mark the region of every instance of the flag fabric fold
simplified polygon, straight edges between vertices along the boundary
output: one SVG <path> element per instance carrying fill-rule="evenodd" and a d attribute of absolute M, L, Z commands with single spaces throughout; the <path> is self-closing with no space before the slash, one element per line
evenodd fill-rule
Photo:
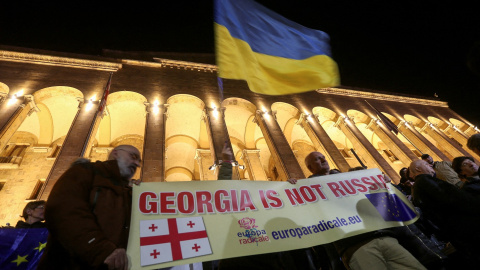
<path fill-rule="evenodd" d="M 397 126 L 388 118 L 381 112 L 376 108 L 369 103 L 369 102 L 365 100 L 365 101 L 376 113 L 379 118 L 389 130 L 395 134 L 398 135 L 399 131 Z"/>
<path fill-rule="evenodd" d="M 321 88 L 340 85 L 339 74 L 337 64 L 331 57 L 329 37 L 325 32 L 308 28 L 289 20 L 251 0 L 216 0 L 214 12 L 217 62 L 220 78 L 246 80 L 251 91 L 258 93 L 272 95 L 278 95 L 299 93 Z"/>
<path fill-rule="evenodd" d="M 111 80 L 112 80 L 113 72 L 111 72 L 103 94 L 99 105 L 98 112 L 99 112 L 101 116 L 106 106 L 108 96 L 110 92 Z"/>
<path fill-rule="evenodd" d="M 5 270 L 11 269 L 22 270 L 36 269 L 39 261 L 42 255 L 47 242 L 48 232 L 47 228 L 29 229 L 0 229 L 0 269 Z"/>
<path fill-rule="evenodd" d="M 378 193 L 365 194 L 368 200 L 373 204 L 380 214 L 385 221 L 402 221 L 402 222 L 411 220 L 418 215 L 408 206 L 395 194 L 390 194 L 386 192 L 380 192 Z"/>

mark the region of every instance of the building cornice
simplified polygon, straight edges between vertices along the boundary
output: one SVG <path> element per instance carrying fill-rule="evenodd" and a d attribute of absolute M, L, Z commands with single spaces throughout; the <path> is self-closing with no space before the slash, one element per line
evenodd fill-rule
<path fill-rule="evenodd" d="M 315 90 L 319 93 L 339 95 L 344 96 L 365 98 L 372 99 L 387 101 L 399 102 L 406 103 L 423 105 L 443 107 L 448 107 L 448 103 L 443 101 L 432 100 L 394 95 L 385 94 L 369 92 L 356 90 L 352 90 L 339 88 L 322 88 Z"/>
<path fill-rule="evenodd" d="M 146 67 L 159 68 L 163 67 L 163 65 L 161 63 L 153 62 L 142 61 L 138 60 L 122 59 L 122 63 L 127 65 L 138 66 Z"/>
<path fill-rule="evenodd" d="M 107 71 L 115 72 L 123 66 L 118 63 L 82 59 L 63 57 L 29 53 L 7 51 L 5 50 L 0 50 L 0 61 L 5 61 L 26 63 L 30 63 L 43 65 L 58 66 L 66 67 L 87 69 Z"/>
<path fill-rule="evenodd" d="M 217 65 L 199 63 L 184 61 L 177 60 L 173 60 L 161 58 L 154 58 L 154 60 L 162 64 L 162 66 L 173 68 L 178 68 L 178 69 L 182 68 L 188 70 L 188 69 L 193 70 L 208 72 L 216 72 L 217 70 Z"/>

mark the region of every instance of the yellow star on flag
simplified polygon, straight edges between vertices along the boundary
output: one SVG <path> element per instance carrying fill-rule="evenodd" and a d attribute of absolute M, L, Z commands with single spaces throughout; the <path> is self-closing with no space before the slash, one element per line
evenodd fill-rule
<path fill-rule="evenodd" d="M 21 263 L 25 262 L 28 262 L 28 260 L 26 260 L 26 258 L 28 255 L 23 256 L 17 255 L 17 259 L 10 262 L 14 263 L 18 263 L 17 264 L 18 267 Z"/>
<path fill-rule="evenodd" d="M 33 249 L 38 250 L 38 252 L 41 252 L 46 246 L 46 242 L 44 243 L 39 242 L 39 246 Z"/>

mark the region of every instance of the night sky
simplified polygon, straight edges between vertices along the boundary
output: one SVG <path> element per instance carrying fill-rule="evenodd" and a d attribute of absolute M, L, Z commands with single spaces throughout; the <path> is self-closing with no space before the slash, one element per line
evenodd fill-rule
<path fill-rule="evenodd" d="M 333 56 L 340 68 L 342 85 L 362 88 L 432 97 L 436 93 L 440 100 L 447 101 L 452 109 L 480 127 L 480 110 L 478 106 L 480 95 L 480 45 L 480 15 L 471 2 L 459 1 L 406 0 L 402 1 L 349 1 L 293 0 L 289 1 L 259 0 L 262 4 L 286 17 L 307 27 L 325 31 L 330 35 Z M 2 3 L 0 10 L 0 44 L 65 52 L 100 55 L 102 49 L 134 51 L 189 52 L 214 53 L 212 1 L 158 0 L 153 3 L 143 3 L 136 1 L 124 3 L 118 2 L 107 5 L 62 2 L 58 3 L 39 1 Z M 469 68 L 468 62 L 475 64 L 476 68 Z"/>

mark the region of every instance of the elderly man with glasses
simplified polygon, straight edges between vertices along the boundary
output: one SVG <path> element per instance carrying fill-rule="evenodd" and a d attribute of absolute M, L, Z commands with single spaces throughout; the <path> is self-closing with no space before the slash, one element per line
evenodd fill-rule
<path fill-rule="evenodd" d="M 129 145 L 119 145 L 112 150 L 107 161 L 91 162 L 85 159 L 79 159 L 58 179 L 50 194 L 46 207 L 45 217 L 49 235 L 46 249 L 37 269 L 127 269 L 128 263 L 126 252 L 129 231 L 132 195 L 131 188 L 133 182 L 132 178 L 141 162 L 139 149 Z"/>

